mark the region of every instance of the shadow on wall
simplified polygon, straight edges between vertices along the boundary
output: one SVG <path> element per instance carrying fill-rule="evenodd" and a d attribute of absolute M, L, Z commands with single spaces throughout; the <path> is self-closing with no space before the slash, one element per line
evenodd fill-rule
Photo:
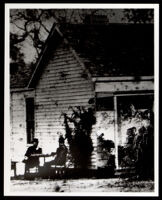
<path fill-rule="evenodd" d="M 130 167 L 134 167 L 138 176 L 142 178 L 149 178 L 153 179 L 154 169 L 154 114 L 152 110 L 148 109 L 138 110 L 132 105 L 131 104 L 126 116 L 126 112 L 120 113 L 120 126 L 123 126 L 129 123 L 129 124 L 133 126 L 127 129 L 126 130 L 126 135 L 125 142 L 118 145 L 119 165 L 120 167 L 125 168 Z"/>

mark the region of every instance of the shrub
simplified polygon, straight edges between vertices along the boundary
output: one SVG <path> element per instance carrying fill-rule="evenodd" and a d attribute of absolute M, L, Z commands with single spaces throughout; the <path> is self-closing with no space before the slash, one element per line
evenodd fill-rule
<path fill-rule="evenodd" d="M 96 123 L 96 119 L 94 115 L 94 112 L 92 108 L 88 108 L 87 110 L 83 107 L 77 106 L 79 107 L 71 108 L 72 112 L 72 114 L 70 117 L 66 114 L 64 112 L 64 122 L 66 134 L 65 133 L 65 138 L 67 139 L 71 156 L 71 160 L 74 165 L 74 167 L 79 168 L 87 168 L 90 163 L 90 159 L 93 148 L 91 137 L 91 135 L 92 125 Z M 71 122 L 73 124 L 73 128 L 70 127 Z"/>

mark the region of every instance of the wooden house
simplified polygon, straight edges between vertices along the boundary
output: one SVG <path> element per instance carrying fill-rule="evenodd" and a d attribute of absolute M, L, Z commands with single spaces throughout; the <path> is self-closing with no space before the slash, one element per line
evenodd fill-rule
<path fill-rule="evenodd" d="M 27 147 L 31 145 L 32 138 L 37 137 L 44 153 L 50 153 L 55 151 L 58 146 L 58 138 L 60 133 L 65 134 L 65 129 L 63 121 L 62 113 L 70 113 L 69 107 L 82 106 L 86 108 L 93 106 L 95 107 L 96 123 L 93 127 L 91 135 L 94 149 L 91 158 L 91 168 L 97 168 L 106 166 L 107 161 L 99 144 L 97 137 L 104 133 L 104 140 L 112 140 L 115 144 L 114 154 L 117 168 L 121 168 L 121 160 L 118 149 L 126 144 L 129 129 L 136 126 L 136 131 L 142 126 L 150 122 L 149 120 L 141 119 L 134 115 L 124 117 L 129 111 L 134 112 L 143 112 L 149 109 L 153 109 L 154 93 L 154 47 L 153 24 L 125 24 L 89 25 L 75 24 L 63 26 L 62 30 L 55 24 L 50 33 L 34 70 L 28 67 L 24 68 L 27 71 L 16 72 L 11 75 L 11 109 L 10 107 L 11 115 L 11 148 L 12 160 L 22 161 Z M 92 105 L 89 101 L 94 100 Z"/>

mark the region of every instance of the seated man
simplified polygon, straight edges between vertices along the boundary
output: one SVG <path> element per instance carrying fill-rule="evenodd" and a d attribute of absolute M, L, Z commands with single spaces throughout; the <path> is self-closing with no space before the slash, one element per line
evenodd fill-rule
<path fill-rule="evenodd" d="M 61 166 L 65 165 L 66 161 L 67 152 L 67 148 L 64 143 L 64 138 L 61 136 L 60 135 L 59 142 L 59 147 L 57 149 L 55 155 L 56 153 L 55 159 L 51 161 L 46 163 L 45 165 L 46 167 L 50 167 L 52 165 L 57 165 Z"/>
<path fill-rule="evenodd" d="M 33 141 L 33 145 L 28 148 L 25 154 L 25 159 L 23 161 L 25 164 L 25 173 L 29 172 L 29 168 L 31 168 L 39 166 L 39 157 L 38 157 L 34 154 L 40 154 L 42 153 L 42 149 L 40 148 L 38 148 L 38 144 L 39 142 L 37 138 L 34 138 Z"/>

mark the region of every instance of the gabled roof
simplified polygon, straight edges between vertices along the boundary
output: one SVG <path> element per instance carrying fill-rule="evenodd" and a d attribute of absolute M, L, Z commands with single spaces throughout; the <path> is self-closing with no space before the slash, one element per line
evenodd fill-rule
<path fill-rule="evenodd" d="M 128 76 L 141 76 L 153 75 L 153 59 L 153 51 L 154 53 L 153 44 L 153 24 L 110 24 L 108 25 L 70 25 L 66 28 L 65 32 L 65 36 L 83 61 L 85 65 L 89 70 L 92 76 Z"/>
<path fill-rule="evenodd" d="M 62 39 L 67 39 L 69 45 L 75 50 L 82 61 L 93 77 L 118 76 L 149 76 L 154 74 L 154 49 L 153 24 L 119 24 L 97 25 L 89 25 L 77 24 L 73 25 L 67 24 L 62 26 L 61 31 L 54 25 L 52 29 L 47 40 L 44 48 L 38 60 L 36 68 L 33 74 L 29 76 L 30 80 L 28 84 L 29 87 L 33 86 L 36 82 L 39 77 L 43 63 L 47 62 L 49 58 L 49 51 L 53 50 Z"/>

